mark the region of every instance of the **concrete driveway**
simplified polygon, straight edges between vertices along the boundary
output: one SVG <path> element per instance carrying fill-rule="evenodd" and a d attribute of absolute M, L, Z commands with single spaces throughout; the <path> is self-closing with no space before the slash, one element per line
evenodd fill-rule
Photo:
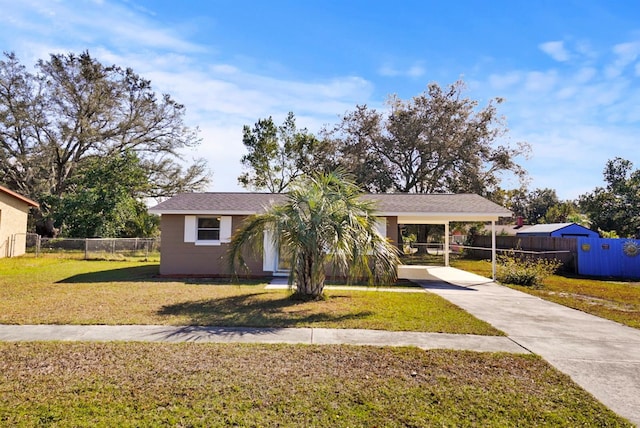
<path fill-rule="evenodd" d="M 497 284 L 486 278 L 449 267 L 421 267 L 426 271 L 423 279 L 412 278 L 427 290 L 441 296 L 504 332 L 519 345 L 541 356 L 559 370 L 567 374 L 578 384 L 614 411 L 640 426 L 640 330 L 629 327 L 556 304 Z M 415 268 L 409 271 L 414 276 L 418 275 L 419 269 Z"/>

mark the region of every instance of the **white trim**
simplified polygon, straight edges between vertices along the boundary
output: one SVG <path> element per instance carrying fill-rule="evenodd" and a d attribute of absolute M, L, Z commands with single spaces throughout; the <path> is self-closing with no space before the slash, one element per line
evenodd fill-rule
<path fill-rule="evenodd" d="M 219 240 L 201 240 L 195 242 L 195 246 L 219 246 L 221 245 L 221 241 Z"/>
<path fill-rule="evenodd" d="M 248 211 L 226 210 L 184 210 L 180 209 L 164 210 L 157 210 L 152 208 L 147 211 L 152 214 L 165 215 L 195 215 L 206 216 L 227 215 L 231 216 L 236 215 L 252 215 L 257 213 L 259 211 Z"/>
<path fill-rule="evenodd" d="M 401 217 L 405 216 L 410 217 L 434 217 L 438 218 L 459 217 L 510 217 L 512 216 L 511 212 L 502 211 L 500 212 L 476 212 L 468 211 L 441 212 L 431 211 L 427 212 L 417 211 L 394 211 L 390 212 L 384 211 L 376 211 L 377 214 L 381 216 L 396 216 Z"/>
<path fill-rule="evenodd" d="M 220 243 L 228 243 L 231 241 L 232 231 L 232 216 L 221 216 L 220 223 Z"/>
<path fill-rule="evenodd" d="M 263 247 L 263 271 L 270 272 L 275 272 L 277 269 L 277 250 L 276 246 L 273 241 L 273 232 L 270 230 L 264 230 Z"/>
<path fill-rule="evenodd" d="M 184 243 L 195 243 L 197 239 L 197 217 L 194 215 L 185 215 L 184 218 Z"/>
<path fill-rule="evenodd" d="M 445 267 L 449 267 L 450 265 L 450 240 L 449 233 L 450 235 L 449 222 L 445 223 L 444 240 L 444 257 Z"/>
<path fill-rule="evenodd" d="M 186 215 L 184 217 L 184 243 L 194 243 L 195 246 L 219 246 L 223 243 L 228 243 L 231 241 L 232 231 L 232 216 L 222 216 L 219 214 L 210 214 L 206 216 Z M 220 217 L 220 228 L 219 235 L 220 239 L 216 240 L 198 240 L 197 236 L 198 228 L 198 218 L 204 218 L 207 217 Z"/>
<path fill-rule="evenodd" d="M 481 214 L 449 214 L 451 215 L 443 214 L 414 214 L 409 215 L 405 214 L 397 215 L 398 220 L 398 224 L 445 224 L 448 222 L 456 222 L 454 221 L 466 222 L 497 221 L 501 217 L 506 217 L 505 215 Z"/>

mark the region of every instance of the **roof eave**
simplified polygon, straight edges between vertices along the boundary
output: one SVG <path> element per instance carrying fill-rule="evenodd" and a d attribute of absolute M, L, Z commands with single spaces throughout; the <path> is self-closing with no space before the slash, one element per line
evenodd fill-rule
<path fill-rule="evenodd" d="M 379 211 L 375 214 L 380 217 L 396 217 L 408 221 L 454 221 L 496 221 L 500 218 L 511 217 L 511 212 L 487 213 L 446 213 L 448 212 L 436 213 L 406 212 L 389 212 Z M 156 209 L 152 208 L 147 211 L 152 214 L 165 215 L 254 215 L 260 211 L 238 210 L 194 210 L 172 209 Z"/>
<path fill-rule="evenodd" d="M 0 191 L 1 191 L 25 203 L 30 206 L 35 207 L 39 207 L 39 204 L 36 202 L 11 190 L 5 187 L 0 185 Z"/>
<path fill-rule="evenodd" d="M 257 211 L 250 211 L 246 210 L 242 211 L 238 210 L 192 210 L 170 209 L 156 209 L 152 208 L 147 210 L 150 214 L 165 215 L 251 215 L 259 213 Z"/>

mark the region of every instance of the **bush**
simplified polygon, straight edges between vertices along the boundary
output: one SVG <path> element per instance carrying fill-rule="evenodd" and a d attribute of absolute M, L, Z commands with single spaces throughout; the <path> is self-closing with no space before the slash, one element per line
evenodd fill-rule
<path fill-rule="evenodd" d="M 562 262 L 556 259 L 551 259 L 524 257 L 519 257 L 514 254 L 516 253 L 512 251 L 504 255 L 498 256 L 498 261 L 496 274 L 497 280 L 503 283 L 532 287 L 541 286 L 545 278 L 554 274 L 561 266 Z"/>

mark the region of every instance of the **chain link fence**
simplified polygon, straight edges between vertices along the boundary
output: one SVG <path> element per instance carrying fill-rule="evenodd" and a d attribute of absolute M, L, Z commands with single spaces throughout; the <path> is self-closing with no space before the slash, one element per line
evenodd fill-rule
<path fill-rule="evenodd" d="M 26 243 L 27 253 L 32 253 L 37 257 L 51 254 L 64 255 L 70 257 L 75 257 L 87 260 L 92 259 L 105 259 L 109 260 L 134 258 L 151 259 L 160 259 L 160 238 L 49 238 L 34 234 L 27 234 Z"/>

